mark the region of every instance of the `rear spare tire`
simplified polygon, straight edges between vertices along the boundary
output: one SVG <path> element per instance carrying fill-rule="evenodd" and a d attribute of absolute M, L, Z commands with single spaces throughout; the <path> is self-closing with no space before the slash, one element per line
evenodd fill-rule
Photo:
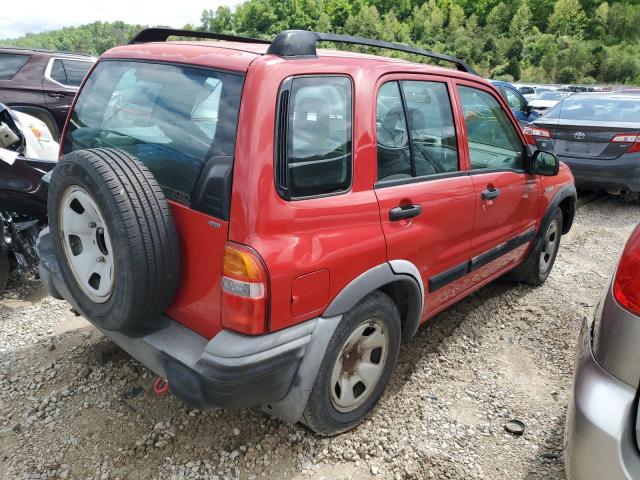
<path fill-rule="evenodd" d="M 169 307 L 178 286 L 179 262 L 178 238 L 170 208 L 159 185 L 149 170 L 134 157 L 118 149 L 91 149 L 73 152 L 65 156 L 53 172 L 48 191 L 48 214 L 53 246 L 62 276 L 74 301 L 83 313 L 98 326 L 107 330 L 129 331 L 147 328 L 157 316 Z"/>

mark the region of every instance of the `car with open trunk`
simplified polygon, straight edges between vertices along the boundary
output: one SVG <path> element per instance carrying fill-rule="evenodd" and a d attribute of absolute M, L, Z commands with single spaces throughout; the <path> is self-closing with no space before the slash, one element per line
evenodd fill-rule
<path fill-rule="evenodd" d="M 561 238 L 572 226 L 576 196 L 572 175 L 552 153 L 528 151 L 527 141 L 501 94 L 459 59 L 402 45 L 347 36 L 304 31 L 283 31 L 272 42 L 218 34 L 167 29 L 146 29 L 127 45 L 106 52 L 91 70 L 77 96 L 62 139 L 62 157 L 51 175 L 48 192 L 49 228 L 39 236 L 40 272 L 52 295 L 67 300 L 107 336 L 165 380 L 178 398 L 198 407 L 257 407 L 288 422 L 301 421 L 319 434 L 330 435 L 352 428 L 372 411 L 392 375 L 402 343 L 410 341 L 422 323 L 503 274 L 540 286 L 550 274 Z M 454 64 L 453 69 L 352 52 L 316 49 L 322 40 L 396 50 Z M 195 37 L 198 41 L 166 41 L 171 37 Z"/>

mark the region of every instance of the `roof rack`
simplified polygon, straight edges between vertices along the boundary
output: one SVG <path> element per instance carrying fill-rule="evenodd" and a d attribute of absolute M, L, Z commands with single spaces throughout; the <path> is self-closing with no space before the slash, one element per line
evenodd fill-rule
<path fill-rule="evenodd" d="M 269 47 L 267 53 L 273 54 L 284 57 L 311 56 L 316 56 L 316 43 L 323 41 L 352 44 L 379 48 L 409 53 L 447 62 L 454 64 L 458 70 L 478 75 L 466 62 L 454 57 L 406 45 L 345 35 L 298 30 L 287 30 L 278 34 Z"/>
<path fill-rule="evenodd" d="M 168 38 L 172 36 L 190 38 L 202 38 L 236 42 L 247 43 L 271 44 L 271 41 L 248 37 L 190 30 L 154 27 L 141 30 L 129 43 L 130 44 L 153 42 L 165 42 Z"/>
<path fill-rule="evenodd" d="M 151 42 L 164 42 L 171 36 L 190 38 L 202 38 L 247 43 L 269 44 L 267 54 L 272 54 L 287 58 L 317 56 L 316 43 L 324 41 L 339 43 L 345 43 L 397 51 L 418 55 L 454 64 L 458 70 L 477 75 L 475 71 L 465 62 L 455 57 L 401 44 L 346 35 L 298 30 L 286 30 L 277 35 L 273 41 L 233 35 L 188 30 L 164 28 L 146 28 L 139 32 L 128 44 Z"/>

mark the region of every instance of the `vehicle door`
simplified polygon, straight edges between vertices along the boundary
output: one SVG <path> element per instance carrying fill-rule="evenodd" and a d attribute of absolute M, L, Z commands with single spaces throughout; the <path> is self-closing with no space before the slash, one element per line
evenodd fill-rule
<path fill-rule="evenodd" d="M 80 60 L 61 58 L 53 58 L 49 60 L 42 82 L 46 106 L 50 110 L 59 126 L 64 124 L 66 116 L 75 95 L 84 77 L 94 62 L 87 60 Z"/>
<path fill-rule="evenodd" d="M 383 77 L 379 82 L 377 93 L 377 181 L 375 187 L 389 260 L 401 259 L 410 261 L 418 268 L 425 288 L 425 310 L 423 318 L 460 292 L 460 280 L 467 272 L 475 207 L 474 188 L 460 154 L 460 145 L 451 99 L 453 95 L 452 85 L 448 79 L 434 76 L 408 75 Z"/>
<path fill-rule="evenodd" d="M 535 234 L 540 212 L 541 184 L 539 178 L 526 172 L 525 167 L 527 151 L 524 139 L 507 112 L 505 106 L 491 88 L 472 82 L 460 80 L 455 83 L 467 141 L 463 145 L 467 150 L 470 166 L 470 177 L 473 183 L 476 197 L 471 260 L 470 268 L 475 280 L 480 281 L 522 258 Z"/>

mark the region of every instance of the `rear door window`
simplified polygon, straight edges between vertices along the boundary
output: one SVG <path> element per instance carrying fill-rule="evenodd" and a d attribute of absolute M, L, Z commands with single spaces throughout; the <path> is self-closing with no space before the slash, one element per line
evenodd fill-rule
<path fill-rule="evenodd" d="M 278 190 L 283 197 L 290 199 L 301 198 L 341 193 L 349 189 L 351 184 L 352 132 L 352 87 L 350 78 L 337 76 L 312 76 L 288 79 L 281 90 L 277 130 L 276 173 Z"/>
<path fill-rule="evenodd" d="M 79 86 L 93 64 L 91 61 L 64 59 L 53 59 L 49 75 L 51 80 L 63 85 L 68 86 L 75 87 Z"/>
<path fill-rule="evenodd" d="M 29 55 L 17 54 L 0 53 L 0 80 L 10 79 L 26 64 L 29 59 Z"/>
<path fill-rule="evenodd" d="M 452 109 L 446 83 L 440 82 L 407 80 L 399 82 L 395 81 L 386 83 L 380 88 L 377 99 L 377 118 L 378 181 L 389 181 L 431 176 L 459 171 L 459 166 L 456 133 Z"/>
<path fill-rule="evenodd" d="M 78 149 L 105 147 L 119 148 L 135 156 L 150 169 L 164 189 L 168 197 L 188 203 L 198 178 L 208 160 L 216 157 L 233 156 L 243 80 L 242 75 L 194 67 L 131 61 L 110 60 L 99 63 L 87 81 L 79 96 L 70 121 L 63 148 L 65 154 Z"/>

